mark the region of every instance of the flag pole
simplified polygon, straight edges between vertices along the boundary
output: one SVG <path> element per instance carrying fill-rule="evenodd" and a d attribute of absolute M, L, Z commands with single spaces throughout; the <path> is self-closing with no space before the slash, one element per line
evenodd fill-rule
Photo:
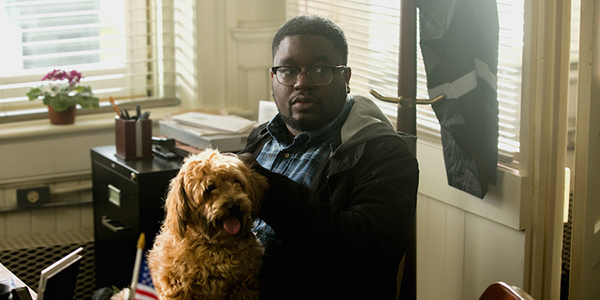
<path fill-rule="evenodd" d="M 141 261 L 143 253 L 143 249 L 145 248 L 145 236 L 143 232 L 142 232 L 139 237 L 137 245 L 137 249 L 132 279 L 129 295 L 129 300 L 133 300 L 137 287 L 137 285 L 139 277 Z"/>

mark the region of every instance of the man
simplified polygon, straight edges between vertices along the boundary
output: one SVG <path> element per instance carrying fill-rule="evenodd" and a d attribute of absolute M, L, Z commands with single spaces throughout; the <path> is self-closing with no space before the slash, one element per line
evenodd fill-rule
<path fill-rule="evenodd" d="M 418 168 L 416 159 L 406 141 L 398 135 L 389 121 L 374 103 L 367 98 L 348 94 L 351 69 L 347 66 L 347 44 L 343 31 L 330 20 L 318 16 L 302 15 L 291 19 L 280 28 L 273 39 L 272 50 L 274 67 L 270 69 L 273 80 L 273 96 L 279 112 L 270 122 L 261 125 L 250 134 L 245 153 L 239 156 L 268 179 L 270 186 L 264 198 L 255 232 L 265 247 L 264 262 L 261 271 L 261 299 L 394 299 L 396 294 L 396 277 L 399 263 L 406 248 L 408 233 L 414 217 L 418 180 Z"/>

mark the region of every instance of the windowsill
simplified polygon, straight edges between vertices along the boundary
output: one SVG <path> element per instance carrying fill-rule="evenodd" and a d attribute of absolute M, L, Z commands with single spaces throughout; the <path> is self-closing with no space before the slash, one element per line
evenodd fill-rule
<path fill-rule="evenodd" d="M 114 128 L 115 120 L 114 122 L 115 112 L 111 113 L 91 114 L 76 117 L 75 124 L 69 125 L 54 125 L 50 124 L 48 119 L 15 122 L 0 124 L 0 141 L 5 142 L 15 140 L 19 140 L 43 137 L 45 138 L 103 130 L 110 130 Z M 150 118 L 155 121 L 162 119 L 163 115 L 175 112 L 182 108 L 179 106 L 166 107 L 150 109 L 151 113 Z"/>
<path fill-rule="evenodd" d="M 503 154 L 499 151 L 498 165 L 498 169 L 507 172 L 514 174 L 518 176 L 519 172 L 519 162 L 513 158 L 514 155 L 508 154 Z M 441 137 L 438 130 L 437 134 L 434 130 L 424 130 L 419 127 L 418 126 L 417 131 L 418 140 L 432 144 L 437 144 L 441 148 L 442 142 Z M 392 124 L 397 124 L 397 117 L 394 112 L 394 114 L 392 114 L 388 111 L 382 109 Z"/>
<path fill-rule="evenodd" d="M 419 161 L 420 176 L 421 180 L 419 184 L 419 194 L 423 195 L 463 210 L 517 230 L 524 229 L 522 215 L 527 213 L 526 203 L 522 201 L 523 193 L 523 188 L 527 186 L 525 181 L 529 180 L 513 169 L 499 165 L 497 172 L 497 181 L 495 185 L 490 184 L 488 192 L 483 199 L 474 196 L 448 185 L 443 153 L 442 145 L 440 144 L 420 139 L 417 146 L 417 157 Z"/>

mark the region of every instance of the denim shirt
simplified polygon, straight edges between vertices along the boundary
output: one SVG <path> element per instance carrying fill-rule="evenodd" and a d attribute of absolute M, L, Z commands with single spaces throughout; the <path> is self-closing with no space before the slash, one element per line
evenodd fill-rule
<path fill-rule="evenodd" d="M 330 154 L 332 150 L 330 144 L 336 140 L 339 136 L 340 130 L 346 119 L 354 103 L 353 99 L 349 98 L 339 116 L 328 124 L 322 128 L 314 131 L 299 133 L 290 144 L 288 141 L 288 130 L 284 122 L 279 114 L 272 119 L 267 126 L 269 133 L 273 138 L 265 144 L 261 152 L 257 158 L 257 162 L 263 167 L 273 172 L 284 175 L 299 183 L 309 186 L 314 175 L 322 163 Z M 269 246 L 278 243 L 278 239 L 274 230 L 262 220 L 257 219 L 253 231 L 266 249 L 268 255 Z"/>

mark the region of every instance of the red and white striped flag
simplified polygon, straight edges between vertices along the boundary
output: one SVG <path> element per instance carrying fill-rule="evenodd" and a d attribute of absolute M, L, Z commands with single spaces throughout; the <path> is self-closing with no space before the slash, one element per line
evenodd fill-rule
<path fill-rule="evenodd" d="M 158 297 L 153 285 L 152 280 L 150 275 L 150 271 L 147 265 L 146 259 L 147 258 L 143 257 L 141 263 L 138 283 L 136 287 L 134 298 L 136 300 L 158 300 Z"/>

